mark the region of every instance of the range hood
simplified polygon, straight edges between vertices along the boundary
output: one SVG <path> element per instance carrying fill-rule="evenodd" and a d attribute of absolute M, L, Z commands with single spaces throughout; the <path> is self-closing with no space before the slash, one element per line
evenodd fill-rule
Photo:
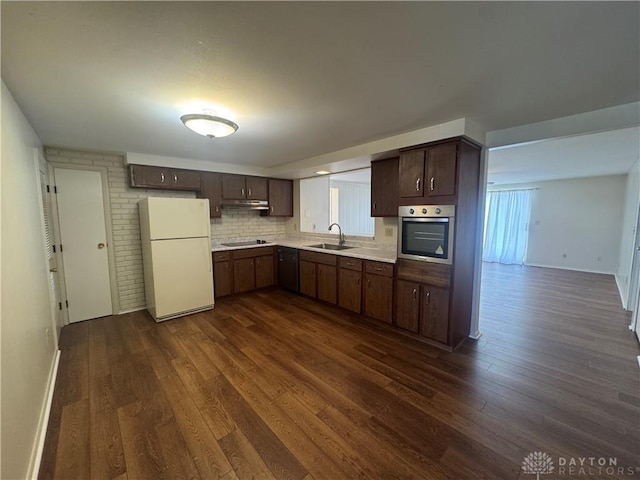
<path fill-rule="evenodd" d="M 227 199 L 222 201 L 221 207 L 224 209 L 233 210 L 269 210 L 268 201 L 264 200 L 251 200 L 247 199 L 239 200 L 229 200 Z"/>

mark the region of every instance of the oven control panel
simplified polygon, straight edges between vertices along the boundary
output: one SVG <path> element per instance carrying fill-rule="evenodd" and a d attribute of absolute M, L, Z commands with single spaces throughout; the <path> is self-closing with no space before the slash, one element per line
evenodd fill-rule
<path fill-rule="evenodd" d="M 399 217 L 455 217 L 455 205 L 425 205 L 423 206 L 403 206 L 399 207 Z"/>

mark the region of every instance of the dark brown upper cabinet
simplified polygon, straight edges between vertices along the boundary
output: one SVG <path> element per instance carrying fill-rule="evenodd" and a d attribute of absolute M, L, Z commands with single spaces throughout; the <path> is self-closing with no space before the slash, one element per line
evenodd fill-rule
<path fill-rule="evenodd" d="M 380 160 L 371 163 L 371 217 L 396 217 L 398 213 L 399 167 L 399 158 L 393 158 L 391 159 Z"/>
<path fill-rule="evenodd" d="M 424 163 L 425 155 L 425 149 L 402 152 L 399 159 L 399 196 L 402 198 L 423 197 L 424 193 L 424 187 L 425 167 Z"/>
<path fill-rule="evenodd" d="M 293 180 L 277 179 L 268 179 L 268 196 L 269 210 L 265 211 L 263 215 L 279 217 L 293 217 Z"/>
<path fill-rule="evenodd" d="M 221 202 L 222 198 L 222 174 L 211 172 L 203 172 L 202 177 L 202 188 L 199 194 L 199 198 L 205 198 L 209 199 L 210 207 L 210 218 L 220 218 L 222 214 Z"/>
<path fill-rule="evenodd" d="M 130 186 L 136 188 L 148 188 L 198 191 L 201 189 L 201 181 L 202 177 L 201 172 L 197 171 L 142 165 L 129 165 L 130 181 Z"/>
<path fill-rule="evenodd" d="M 241 200 L 245 199 L 262 200 L 268 200 L 267 178 L 229 174 L 222 174 L 222 198 L 232 200 Z"/>

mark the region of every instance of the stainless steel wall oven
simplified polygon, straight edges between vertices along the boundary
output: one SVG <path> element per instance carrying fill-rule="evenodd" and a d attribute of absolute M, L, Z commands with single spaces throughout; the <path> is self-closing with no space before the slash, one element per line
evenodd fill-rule
<path fill-rule="evenodd" d="M 398 257 L 408 259 L 446 264 L 451 264 L 453 259 L 453 245 L 455 221 L 455 205 L 421 205 L 419 206 L 399 206 L 398 245 Z"/>

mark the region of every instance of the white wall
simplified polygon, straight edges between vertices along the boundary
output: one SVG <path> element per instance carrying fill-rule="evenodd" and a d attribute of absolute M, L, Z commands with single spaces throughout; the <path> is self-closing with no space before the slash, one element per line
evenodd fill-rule
<path fill-rule="evenodd" d="M 38 172 L 33 148 L 42 149 L 41 143 L 2 81 L 1 102 L 1 157 L 2 161 L 1 192 L 1 230 L 0 237 L 2 257 L 0 325 L 1 347 L 1 452 L 0 478 L 13 479 L 26 478 L 35 453 L 40 420 L 46 404 L 47 389 L 57 347 L 54 335 L 47 336 L 45 331 L 56 332 L 50 309 L 48 277 L 40 212 Z"/>
<path fill-rule="evenodd" d="M 330 223 L 329 216 L 329 176 L 325 176 L 316 178 L 300 180 L 300 203 L 300 231 L 310 233 L 328 233 L 328 227 Z"/>
<path fill-rule="evenodd" d="M 640 160 L 638 160 L 626 177 L 625 194 L 624 200 L 620 244 L 620 252 L 618 266 L 616 274 L 616 280 L 624 308 L 630 308 L 628 302 L 630 291 L 630 277 L 633 257 L 635 249 L 635 240 L 638 211 L 640 202 Z"/>
<path fill-rule="evenodd" d="M 528 249 L 525 263 L 528 265 L 560 268 L 614 274 L 618 269 L 620 242 L 620 233 L 622 225 L 622 208 L 626 178 L 623 174 L 614 176 L 594 177 L 489 187 L 489 191 L 528 188 L 538 188 L 533 193 Z"/>

